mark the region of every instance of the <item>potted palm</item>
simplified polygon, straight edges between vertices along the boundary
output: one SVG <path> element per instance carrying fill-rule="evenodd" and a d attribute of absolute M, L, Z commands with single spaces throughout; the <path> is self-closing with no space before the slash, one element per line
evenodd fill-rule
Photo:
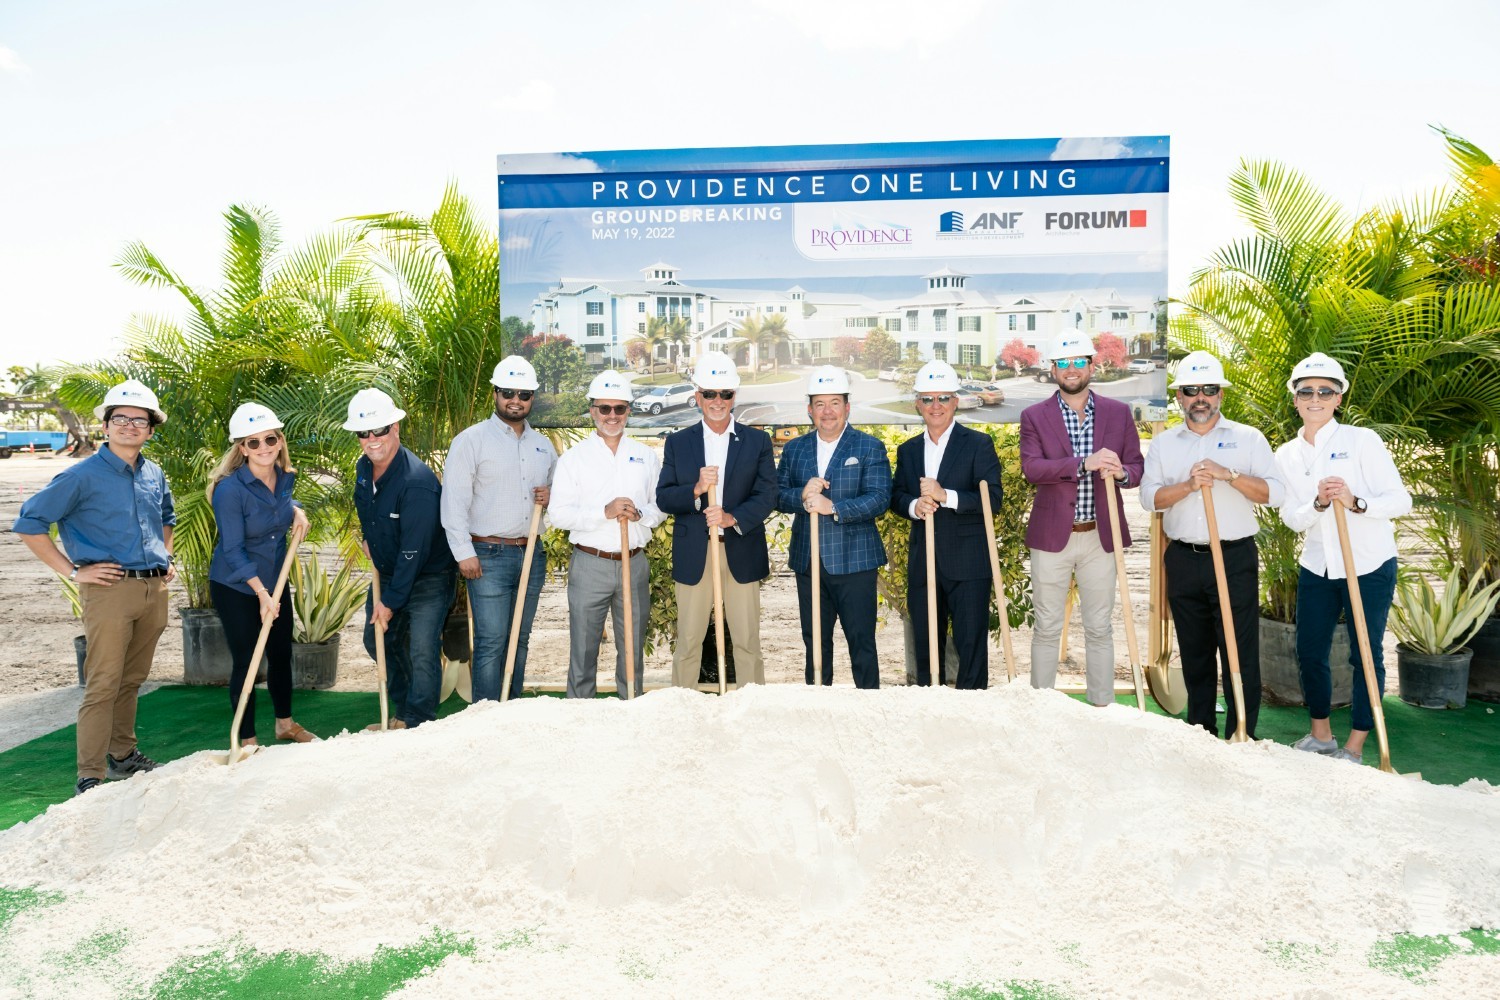
<path fill-rule="evenodd" d="M 353 561 L 346 560 L 336 574 L 329 575 L 320 564 L 316 552 L 294 562 L 291 573 L 294 620 L 292 654 L 292 672 L 294 688 L 327 689 L 336 682 L 341 632 L 364 602 L 367 582 L 363 574 L 355 571 Z"/>
<path fill-rule="evenodd" d="M 1466 705 L 1471 651 L 1465 645 L 1493 611 L 1500 596 L 1500 581 L 1487 582 L 1476 576 L 1465 585 L 1461 581 L 1462 568 L 1454 564 L 1447 569 L 1440 596 L 1422 573 L 1402 572 L 1393 602 L 1390 625 L 1398 640 L 1397 657 L 1400 698 L 1410 704 L 1432 708 L 1462 708 Z"/>

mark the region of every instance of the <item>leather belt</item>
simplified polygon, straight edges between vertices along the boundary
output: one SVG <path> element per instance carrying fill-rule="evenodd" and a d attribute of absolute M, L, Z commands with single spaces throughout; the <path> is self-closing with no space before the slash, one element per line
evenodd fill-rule
<path fill-rule="evenodd" d="M 471 542 L 510 546 L 524 547 L 527 543 L 527 537 L 515 537 L 483 536 L 470 534 Z"/>
<path fill-rule="evenodd" d="M 1096 521 L 1090 520 L 1091 521 L 1074 522 L 1071 532 L 1078 533 L 1094 531 L 1096 527 Z"/>
<path fill-rule="evenodd" d="M 160 577 L 165 576 L 168 571 L 166 568 L 154 568 L 152 569 L 126 569 L 122 570 L 123 576 L 127 578 L 134 578 L 139 579 Z"/>
<path fill-rule="evenodd" d="M 597 557 L 613 561 L 622 561 L 622 555 L 617 552 L 604 551 L 590 546 L 574 543 L 574 548 L 581 552 Z M 644 546 L 630 550 L 630 555 L 634 556 L 643 552 Z"/>
<path fill-rule="evenodd" d="M 1174 539 L 1171 544 L 1181 546 L 1198 554 L 1211 553 L 1211 546 L 1206 543 L 1195 543 L 1179 541 Z M 1239 539 L 1221 541 L 1221 548 L 1225 550 L 1232 549 L 1253 542 L 1255 536 L 1247 536 Z"/>

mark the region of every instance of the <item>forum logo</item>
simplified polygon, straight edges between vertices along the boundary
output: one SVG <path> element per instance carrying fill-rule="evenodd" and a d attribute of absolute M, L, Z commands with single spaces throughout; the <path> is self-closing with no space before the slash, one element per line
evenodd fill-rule
<path fill-rule="evenodd" d="M 1144 228 L 1148 227 L 1147 210 L 1133 210 L 1105 211 L 1045 212 L 1045 229 L 1051 231 L 1081 231 L 1126 228 Z"/>

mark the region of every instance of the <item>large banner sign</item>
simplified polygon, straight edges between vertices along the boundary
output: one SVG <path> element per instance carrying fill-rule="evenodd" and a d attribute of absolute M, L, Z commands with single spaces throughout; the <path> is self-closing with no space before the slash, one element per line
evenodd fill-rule
<path fill-rule="evenodd" d="M 1166 136 L 501 155 L 498 162 L 501 309 L 511 335 L 504 350 L 529 354 L 543 382 L 535 423 L 556 425 L 586 422 L 583 392 L 595 372 L 614 367 L 631 381 L 633 427 L 677 426 L 697 420 L 689 378 L 696 359 L 709 350 L 727 354 L 741 371 L 736 418 L 758 424 L 806 424 L 806 383 L 813 368 L 832 364 L 849 372 L 852 420 L 862 423 L 915 422 L 911 376 L 926 360 L 946 359 L 961 376 L 960 420 L 1014 422 L 1022 408 L 1053 393 L 1047 362 L 1053 341 L 1064 331 L 1080 330 L 1096 342 L 1095 390 L 1129 402 L 1143 420 L 1157 417 L 1166 400 L 1164 365 L 1169 162 Z"/>

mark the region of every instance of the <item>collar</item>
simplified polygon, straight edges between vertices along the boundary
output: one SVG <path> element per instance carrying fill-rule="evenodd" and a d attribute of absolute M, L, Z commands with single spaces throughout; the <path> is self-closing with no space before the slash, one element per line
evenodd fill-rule
<path fill-rule="evenodd" d="M 846 422 L 840 433 L 840 435 L 831 442 L 825 442 L 821 437 L 815 427 L 812 432 L 815 444 L 820 447 L 827 447 L 836 448 L 841 443 L 842 439 L 849 429 L 850 425 Z"/>
<path fill-rule="evenodd" d="M 938 447 L 945 447 L 951 437 L 958 422 L 955 414 L 955 419 L 951 421 L 948 426 L 935 442 L 931 439 L 930 432 L 924 427 L 922 435 L 924 445 L 930 445 Z"/>
<path fill-rule="evenodd" d="M 1317 448 L 1323 445 L 1336 433 L 1340 426 L 1336 418 L 1332 418 L 1315 434 L 1313 442 L 1309 446 L 1305 437 L 1299 432 L 1295 437 L 1306 446 Z"/>
<path fill-rule="evenodd" d="M 727 436 L 731 436 L 735 434 L 737 427 L 734 415 L 731 412 L 729 420 L 724 432 L 720 433 L 714 432 L 709 426 L 705 419 L 700 421 L 704 434 L 720 438 Z"/>
<path fill-rule="evenodd" d="M 1091 387 L 1088 391 L 1085 407 L 1081 418 L 1086 418 L 1094 411 L 1095 405 L 1095 394 Z M 1056 390 L 1053 395 L 1061 409 L 1073 409 L 1063 398 L 1060 390 Z"/>
<path fill-rule="evenodd" d="M 496 431 L 505 434 L 513 435 L 519 440 L 524 440 L 532 430 L 529 420 L 524 419 L 520 435 L 515 435 L 508 424 L 492 411 L 487 422 L 493 424 Z"/>
<path fill-rule="evenodd" d="M 96 453 L 106 465 L 116 472 L 122 472 L 132 474 L 141 467 L 140 463 L 144 460 L 144 456 L 138 456 L 137 465 L 133 467 L 128 464 L 111 450 L 108 442 L 104 442 Z"/>
<path fill-rule="evenodd" d="M 247 462 L 237 468 L 232 475 L 239 482 L 248 488 L 259 481 Z M 277 489 L 281 486 L 284 476 L 289 475 L 279 465 L 275 467 L 275 481 Z"/>

